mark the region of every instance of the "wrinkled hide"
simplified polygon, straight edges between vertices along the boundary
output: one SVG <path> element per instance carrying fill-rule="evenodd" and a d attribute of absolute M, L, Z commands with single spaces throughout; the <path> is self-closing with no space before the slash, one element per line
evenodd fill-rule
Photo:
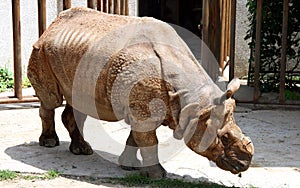
<path fill-rule="evenodd" d="M 221 168 L 236 173 L 246 170 L 249 166 L 254 150 L 250 140 L 244 136 L 234 121 L 233 114 L 235 103 L 231 98 L 240 85 L 237 78 L 229 84 L 225 93 L 214 83 L 173 28 L 166 23 L 152 18 L 142 18 L 112 15 L 85 8 L 76 7 L 63 12 L 58 17 L 49 27 L 34 45 L 28 67 L 28 76 L 41 102 L 40 115 L 42 122 L 42 133 L 39 139 L 40 146 L 51 147 L 59 145 L 59 139 L 55 132 L 54 109 L 60 106 L 64 98 L 67 104 L 62 116 L 62 120 L 70 135 L 71 139 L 70 151 L 76 154 L 92 154 L 91 146 L 84 140 L 82 133 L 83 125 L 87 115 L 106 121 L 116 121 L 124 119 L 131 127 L 131 131 L 126 143 L 126 147 L 119 160 L 121 167 L 127 169 L 141 165 L 143 174 L 154 178 L 166 176 L 166 172 L 159 163 L 157 147 L 158 141 L 156 134 L 156 129 L 163 124 L 174 131 L 174 137 L 178 139 L 184 139 L 188 147 L 197 153 L 204 156 L 213 161 Z M 136 156 L 139 148 L 144 162 L 140 163 Z"/>

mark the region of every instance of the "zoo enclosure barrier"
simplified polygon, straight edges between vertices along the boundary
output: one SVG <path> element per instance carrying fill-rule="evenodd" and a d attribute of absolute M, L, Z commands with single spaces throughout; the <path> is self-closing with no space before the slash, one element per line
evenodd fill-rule
<path fill-rule="evenodd" d="M 22 74 L 21 41 L 21 37 L 20 14 L 20 0 L 11 0 L 12 7 L 12 11 L 13 33 L 13 46 L 14 78 L 14 96 L 0 97 L 0 104 L 10 103 L 29 102 L 37 102 L 38 98 L 34 96 L 22 96 Z M 87 0 L 87 7 L 99 10 L 108 13 L 124 15 L 129 15 L 129 9 L 128 0 Z M 38 6 L 38 26 L 39 36 L 41 36 L 46 29 L 46 0 L 37 0 Z M 63 0 L 63 10 L 71 8 L 71 0 Z"/>
<path fill-rule="evenodd" d="M 235 28 L 236 6 L 236 0 L 202 0 L 203 4 L 202 23 L 200 24 L 203 30 L 202 39 L 209 47 L 217 59 L 222 70 L 224 70 L 226 66 L 230 65 L 230 79 L 234 78 Z M 22 96 L 22 75 L 21 52 L 20 4 L 20 0 L 12 0 L 13 42 L 14 80 L 14 96 L 11 96 L 0 98 L 0 104 L 3 103 L 28 102 L 39 101 L 35 96 Z M 248 102 L 259 103 L 259 80 L 260 48 L 261 35 L 260 35 L 262 20 L 262 4 L 263 0 L 257 0 L 256 29 L 255 59 L 254 74 L 254 86 L 253 101 L 245 101 Z M 285 85 L 286 49 L 287 34 L 288 6 L 289 0 L 283 0 L 283 10 L 282 43 L 281 59 L 280 78 L 280 93 L 279 102 L 283 105 L 285 102 L 285 97 L 284 93 Z M 87 7 L 108 13 L 128 15 L 129 11 L 128 0 L 87 0 Z M 46 28 L 46 0 L 37 0 L 38 6 L 38 20 L 39 36 L 43 33 Z M 67 9 L 71 7 L 71 0 L 63 0 L 63 10 Z M 227 57 L 229 57 L 229 61 L 225 61 Z M 218 36 L 218 40 L 213 39 Z M 220 19 L 216 19 L 217 16 Z"/>
<path fill-rule="evenodd" d="M 254 57 L 254 90 L 253 101 L 251 102 L 258 103 L 259 103 L 259 84 L 260 64 L 261 40 L 262 18 L 262 14 L 263 0 L 257 0 L 256 21 L 256 29 Z M 287 57 L 286 56 L 287 40 L 288 20 L 289 4 L 289 0 L 283 0 L 283 10 L 282 31 L 281 61 L 280 64 L 280 76 L 279 97 L 279 103 L 281 104 L 285 104 L 285 88 L 286 82 L 285 78 L 286 70 L 286 61 Z"/>

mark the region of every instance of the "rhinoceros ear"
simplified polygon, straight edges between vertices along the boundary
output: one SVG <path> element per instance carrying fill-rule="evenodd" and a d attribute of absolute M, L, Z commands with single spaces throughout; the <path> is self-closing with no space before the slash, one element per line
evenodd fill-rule
<path fill-rule="evenodd" d="M 227 86 L 227 89 L 223 95 L 219 98 L 214 99 L 214 104 L 220 104 L 224 103 L 225 100 L 231 98 L 234 94 L 239 88 L 240 86 L 240 82 L 238 78 L 234 78 Z"/>
<path fill-rule="evenodd" d="M 240 85 L 240 80 L 237 78 L 233 78 L 235 79 L 231 80 L 227 87 L 227 89 L 225 93 L 227 99 L 232 97 L 237 90 L 239 89 Z"/>

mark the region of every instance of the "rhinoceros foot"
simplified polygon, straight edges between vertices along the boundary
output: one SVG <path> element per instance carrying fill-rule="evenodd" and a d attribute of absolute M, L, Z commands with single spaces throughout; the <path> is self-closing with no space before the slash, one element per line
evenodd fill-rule
<path fill-rule="evenodd" d="M 85 141 L 72 141 L 69 147 L 69 149 L 73 154 L 78 155 L 89 155 L 93 154 L 93 151 L 89 143 Z"/>
<path fill-rule="evenodd" d="M 139 170 L 141 166 L 141 161 L 137 159 L 136 154 L 135 152 L 135 156 L 129 155 L 125 152 L 123 152 L 119 158 L 119 160 L 118 161 L 121 168 L 128 171 Z"/>
<path fill-rule="evenodd" d="M 40 146 L 51 147 L 59 146 L 59 139 L 57 135 L 56 134 L 56 133 L 52 135 L 46 135 L 42 134 L 39 138 L 39 144 Z"/>
<path fill-rule="evenodd" d="M 144 167 L 141 168 L 141 173 L 139 173 L 143 176 L 148 177 L 154 179 L 159 179 L 165 177 L 166 177 L 167 172 L 166 171 L 162 166 L 161 164 L 156 164 L 156 165 Z"/>

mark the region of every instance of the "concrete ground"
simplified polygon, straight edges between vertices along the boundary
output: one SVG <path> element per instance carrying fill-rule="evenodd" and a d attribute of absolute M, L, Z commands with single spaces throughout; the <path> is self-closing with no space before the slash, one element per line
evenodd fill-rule
<path fill-rule="evenodd" d="M 240 127 L 252 140 L 255 146 L 255 153 L 251 168 L 245 172 L 243 172 L 241 177 L 219 169 L 205 158 L 194 153 L 184 146 L 182 143 L 172 140 L 172 131 L 166 128 L 159 128 L 158 136 L 161 143 L 159 147 L 160 157 L 162 164 L 168 172 L 168 177 L 182 178 L 190 180 L 214 182 L 228 186 L 248 187 L 252 186 L 259 187 L 300 187 L 300 110 L 282 110 L 278 109 L 268 110 L 252 110 L 249 108 L 238 106 L 235 114 L 236 120 Z M 86 140 L 88 140 L 95 151 L 93 155 L 87 156 L 80 156 L 71 154 L 68 150 L 70 139 L 68 134 L 60 120 L 60 115 L 63 110 L 63 106 L 56 110 L 56 124 L 57 132 L 61 142 L 60 146 L 53 148 L 46 148 L 38 146 L 38 140 L 41 130 L 41 123 L 38 114 L 38 103 L 28 103 L 26 104 L 13 104 L 1 105 L 0 109 L 0 125 L 1 129 L 0 136 L 0 169 L 7 169 L 20 172 L 42 173 L 52 169 L 67 175 L 88 176 L 101 178 L 112 177 L 121 177 L 129 173 L 119 168 L 117 164 L 118 155 L 121 153 L 126 139 L 129 132 L 129 127 L 122 122 L 110 123 L 89 118 L 87 119 L 84 132 Z M 92 183 L 71 179 L 65 178 L 59 182 L 54 182 L 60 180 L 52 180 L 46 184 L 48 185 L 52 184 L 57 186 L 66 184 L 80 186 L 96 186 Z M 0 182 L 0 186 L 3 185 L 12 185 L 4 182 Z M 22 185 L 19 181 L 16 185 Z"/>

